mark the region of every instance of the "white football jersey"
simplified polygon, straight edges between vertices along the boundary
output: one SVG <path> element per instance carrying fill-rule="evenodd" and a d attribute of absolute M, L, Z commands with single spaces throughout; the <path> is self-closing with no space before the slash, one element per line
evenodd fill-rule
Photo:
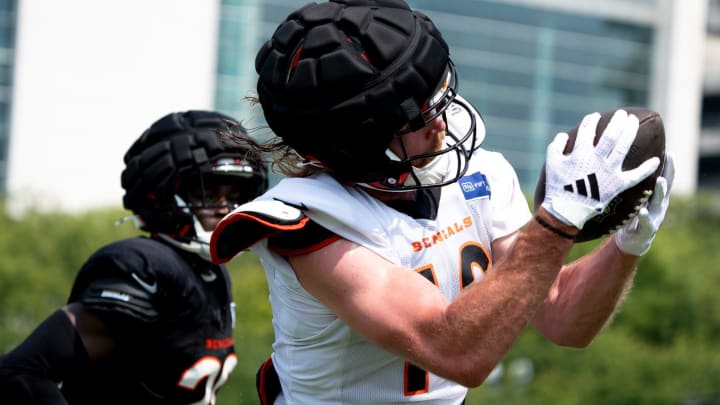
<path fill-rule="evenodd" d="M 438 212 L 435 219 L 416 219 L 395 210 L 367 194 L 363 189 L 341 184 L 325 173 L 311 178 L 286 178 L 264 195 L 260 199 L 278 199 L 296 207 L 303 207 L 304 213 L 314 221 L 341 237 L 366 247 L 393 263 L 419 273 L 435 284 L 449 300 L 454 300 L 469 283 L 480 280 L 492 263 L 491 241 L 517 230 L 531 218 L 528 204 L 521 190 L 514 170 L 501 154 L 480 149 L 475 152 L 466 175 L 457 182 L 442 188 Z M 275 335 L 273 361 L 284 392 L 276 403 L 299 404 L 376 404 L 414 402 L 430 404 L 460 404 L 468 393 L 465 387 L 427 372 L 369 342 L 349 328 L 344 322 L 303 288 L 285 258 L 269 250 L 265 239 L 251 248 L 260 257 L 265 269 L 269 288 Z"/>

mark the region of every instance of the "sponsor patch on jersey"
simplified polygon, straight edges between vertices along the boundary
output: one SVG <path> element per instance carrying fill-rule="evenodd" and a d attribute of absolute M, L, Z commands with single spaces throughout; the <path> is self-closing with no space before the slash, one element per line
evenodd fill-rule
<path fill-rule="evenodd" d="M 466 200 L 478 198 L 489 199 L 491 195 L 491 191 L 490 186 L 487 181 L 485 175 L 477 171 L 476 173 L 463 177 L 458 181 Z"/>

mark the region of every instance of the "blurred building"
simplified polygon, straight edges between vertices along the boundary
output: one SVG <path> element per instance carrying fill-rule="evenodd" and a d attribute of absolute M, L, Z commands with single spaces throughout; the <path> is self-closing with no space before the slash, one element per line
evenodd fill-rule
<path fill-rule="evenodd" d="M 678 170 L 675 191 L 685 194 L 694 192 L 697 187 L 720 188 L 720 0 L 603 0 L 592 2 L 564 0 L 409 0 L 412 6 L 428 14 L 439 27 L 451 47 L 451 55 L 460 72 L 460 92 L 476 105 L 484 117 L 488 131 L 485 146 L 502 151 L 516 168 L 525 191 L 531 192 L 544 159 L 545 147 L 555 133 L 574 127 L 586 112 L 611 110 L 619 106 L 647 106 L 663 114 L 668 134 L 668 148 L 675 154 Z M 219 7 L 217 13 L 206 13 L 216 19 L 215 39 L 204 40 L 217 57 L 213 77 L 197 77 L 196 82 L 210 87 L 211 106 L 243 120 L 251 127 L 263 124 L 261 114 L 242 99 L 255 92 L 254 57 L 261 43 L 271 36 L 277 24 L 299 5 L 298 0 L 221 0 L 206 7 Z M 1 23 L 0 50 L 0 192 L 7 191 L 7 159 L 20 158 L 8 155 L 7 140 L 23 134 L 11 132 L 12 88 L 17 0 L 0 0 Z M 162 19 L 158 16 L 159 25 L 182 24 L 178 19 Z M 139 24 L 126 24 L 126 29 L 135 31 L 144 28 Z M 191 2 L 173 2 L 173 9 L 185 7 Z M 108 178 L 118 175 L 116 171 L 104 174 Z M 187 75 L 199 75 L 198 71 L 189 71 Z"/>
<path fill-rule="evenodd" d="M 698 182 L 701 187 L 711 187 L 715 189 L 720 189 L 720 0 L 710 0 L 708 12 L 708 33 L 704 55 L 705 55 L 703 88 L 703 96 L 700 147 L 699 170 Z"/>
<path fill-rule="evenodd" d="M 7 187 L 7 164 L 9 156 L 10 122 L 10 109 L 12 102 L 11 96 L 13 71 L 13 57 L 15 46 L 16 18 L 17 0 L 0 0 L 0 197 L 4 197 Z"/>
<path fill-rule="evenodd" d="M 16 214 L 29 209 L 73 211 L 102 207 L 120 207 L 123 192 L 120 183 L 124 152 L 151 122 L 172 111 L 213 108 L 218 42 L 219 2 L 191 0 L 124 0 L 116 3 L 91 0 L 0 0 L 5 30 L 1 31 L 2 79 L 12 84 L 2 87 L 3 107 L 0 111 L 0 127 L 10 135 L 2 138 L 0 150 L 4 151 L 2 181 L 8 212 Z"/>
<path fill-rule="evenodd" d="M 611 110 L 619 106 L 643 106 L 655 109 L 663 115 L 668 133 L 668 147 L 676 156 L 677 175 L 676 192 L 693 193 L 697 185 L 712 186 L 720 177 L 717 160 L 720 155 L 720 109 L 717 95 L 720 78 L 718 39 L 719 0 L 711 0 L 709 6 L 702 1 L 656 0 L 606 0 L 591 2 L 563 0 L 410 0 L 411 5 L 427 13 L 439 27 L 451 47 L 451 55 L 459 71 L 461 93 L 476 105 L 485 119 L 488 133 L 484 146 L 502 151 L 515 167 L 525 189 L 531 192 L 544 159 L 545 147 L 556 133 L 574 127 L 586 112 Z M 249 116 L 252 112 L 243 109 L 237 89 L 253 89 L 254 77 L 251 64 L 238 62 L 251 57 L 236 53 L 239 43 L 256 42 L 270 36 L 277 25 L 298 3 L 292 0 L 225 0 L 222 7 L 221 42 L 217 106 Z M 703 60 L 708 66 L 703 73 Z M 702 104 L 702 134 L 700 138 Z"/>

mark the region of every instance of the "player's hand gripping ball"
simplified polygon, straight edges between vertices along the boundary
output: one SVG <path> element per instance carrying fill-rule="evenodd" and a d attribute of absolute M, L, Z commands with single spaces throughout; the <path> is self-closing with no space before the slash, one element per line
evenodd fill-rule
<path fill-rule="evenodd" d="M 636 185 L 619 194 L 608 204 L 603 212 L 586 221 L 574 242 L 583 242 L 597 239 L 612 234 L 635 217 L 641 208 L 645 206 L 653 191 L 657 177 L 663 172 L 663 165 L 665 154 L 665 133 L 662 119 L 657 112 L 643 108 L 631 107 L 622 107 L 627 113 L 635 115 L 639 121 L 639 126 L 636 137 L 625 158 L 622 165 L 623 171 L 634 169 L 647 160 L 653 157 L 658 157 L 661 163 L 653 174 L 646 178 Z M 534 204 L 535 210 L 541 205 L 545 197 L 546 182 L 545 165 L 543 165 L 536 187 L 534 198 Z M 596 145 L 602 134 L 616 110 L 602 113 L 596 129 L 596 135 L 594 141 Z M 564 151 L 567 155 L 573 148 L 579 125 L 568 131 L 569 137 Z M 576 185 L 570 184 L 566 187 L 576 187 Z"/>

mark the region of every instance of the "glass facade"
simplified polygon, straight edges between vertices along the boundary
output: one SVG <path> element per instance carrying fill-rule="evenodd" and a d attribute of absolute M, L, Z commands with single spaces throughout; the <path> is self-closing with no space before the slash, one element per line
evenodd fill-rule
<path fill-rule="evenodd" d="M 633 26 L 592 17 L 585 17 L 495 2 L 475 1 L 438 2 L 430 0 L 411 0 L 411 4 L 432 18 L 449 44 L 452 58 L 458 69 L 460 77 L 460 93 L 473 102 L 483 116 L 487 129 L 486 148 L 501 151 L 515 167 L 523 187 L 529 191 L 534 187 L 539 169 L 543 164 L 546 146 L 557 132 L 567 130 L 578 124 L 587 112 L 611 110 L 619 106 L 648 105 L 649 76 L 653 30 L 649 27 Z"/>
<path fill-rule="evenodd" d="M 627 24 L 595 17 L 588 17 L 490 1 L 472 0 L 409 0 L 410 5 L 427 14 L 438 26 L 451 49 L 451 56 L 460 74 L 460 93 L 475 104 L 485 119 L 488 132 L 484 147 L 502 152 L 515 167 L 524 188 L 530 192 L 534 187 L 538 172 L 543 163 L 546 145 L 557 132 L 570 129 L 588 112 L 610 110 L 619 106 L 648 105 L 653 32 L 652 27 Z M 237 102 L 255 87 L 254 56 L 262 41 L 270 37 L 278 23 L 299 5 L 296 0 L 223 0 L 217 107 L 229 113 L 248 114 Z M 251 14 L 256 22 L 248 21 Z"/>
<path fill-rule="evenodd" d="M 16 24 L 17 0 L 0 0 L 0 198 L 4 199 L 7 192 L 7 175 L 9 148 L 10 124 L 10 117 L 12 102 L 13 68 L 16 30 Z"/>
<path fill-rule="evenodd" d="M 255 74 L 254 69 L 254 55 L 257 50 L 257 27 L 261 10 L 258 0 L 222 0 L 220 11 L 217 72 L 215 98 L 215 108 L 239 119 L 246 119 L 249 110 L 243 100 L 254 87 Z"/>
<path fill-rule="evenodd" d="M 720 34 L 720 0 L 710 0 L 708 8 L 708 32 L 712 34 Z"/>

